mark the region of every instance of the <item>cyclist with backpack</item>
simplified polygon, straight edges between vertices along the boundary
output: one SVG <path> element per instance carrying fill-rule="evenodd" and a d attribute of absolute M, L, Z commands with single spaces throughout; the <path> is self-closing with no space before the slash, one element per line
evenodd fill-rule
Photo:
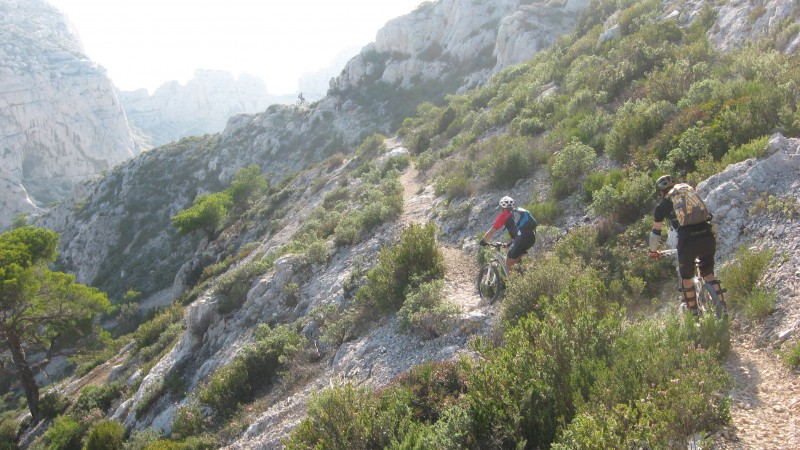
<path fill-rule="evenodd" d="M 653 212 L 654 222 L 648 243 L 650 259 L 656 259 L 660 257 L 658 250 L 661 239 L 662 222 L 667 221 L 669 227 L 677 231 L 677 252 L 680 276 L 682 280 L 683 305 L 693 313 L 697 314 L 697 306 L 692 279 L 694 275 L 695 259 L 697 259 L 700 274 L 715 290 L 721 303 L 724 303 L 723 290 L 714 274 L 714 260 L 716 248 L 716 240 L 711 223 L 712 216 L 703 202 L 692 187 L 685 183 L 676 183 L 671 175 L 663 175 L 656 182 L 656 188 L 661 200 Z"/>
<path fill-rule="evenodd" d="M 538 223 L 534 217 L 525 209 L 515 207 L 513 198 L 505 195 L 499 202 L 499 206 L 502 210 L 496 218 L 492 226 L 485 234 L 479 243 L 482 246 L 487 246 L 489 240 L 499 231 L 506 229 L 512 238 L 511 247 L 506 256 L 506 267 L 510 270 L 520 259 L 535 243 L 536 237 L 535 230 Z"/>

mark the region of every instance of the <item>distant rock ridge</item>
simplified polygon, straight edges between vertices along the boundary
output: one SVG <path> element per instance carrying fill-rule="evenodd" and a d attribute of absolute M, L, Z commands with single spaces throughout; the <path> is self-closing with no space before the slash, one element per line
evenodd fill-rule
<path fill-rule="evenodd" d="M 237 78 L 227 71 L 199 69 L 195 71 L 193 78 L 183 85 L 176 81 L 171 81 L 162 85 L 151 95 L 144 89 L 120 92 L 120 101 L 132 126 L 142 133 L 145 140 L 142 144 L 147 147 L 157 147 L 184 137 L 222 132 L 229 118 L 237 114 L 257 113 L 276 103 L 293 103 L 297 99 L 293 96 L 270 95 L 263 80 L 252 75 L 242 74 Z"/>
<path fill-rule="evenodd" d="M 64 15 L 43 0 L 0 1 L 0 187 L 0 230 L 4 230 L 18 213 L 35 213 L 50 203 L 61 201 L 78 182 L 97 175 L 132 157 L 138 152 L 113 85 L 103 68 L 86 58 L 78 36 Z"/>

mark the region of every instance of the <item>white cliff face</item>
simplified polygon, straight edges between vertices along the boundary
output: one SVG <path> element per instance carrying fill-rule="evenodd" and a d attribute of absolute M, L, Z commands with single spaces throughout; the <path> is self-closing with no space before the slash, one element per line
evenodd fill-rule
<path fill-rule="evenodd" d="M 528 60 L 540 51 L 550 46 L 558 37 L 572 29 L 578 12 L 588 6 L 589 0 L 545 1 L 530 2 L 515 0 L 474 1 L 470 0 L 442 0 L 434 3 L 425 3 L 412 13 L 390 21 L 377 34 L 376 41 L 365 49 L 346 66 L 341 77 L 333 82 L 335 88 L 347 88 L 372 75 L 378 70 L 382 70 L 381 80 L 389 84 L 398 84 L 405 88 L 412 87 L 422 81 L 438 79 L 455 66 L 474 65 L 475 73 L 466 69 L 461 91 L 485 82 L 490 76 L 506 67 Z M 370 59 L 373 53 L 390 55 L 384 67 L 379 67 Z"/>
<path fill-rule="evenodd" d="M 78 37 L 72 30 L 65 16 L 42 0 L 0 2 L 0 183 L 5 187 L 0 193 L 0 230 L 6 227 L 17 213 L 32 213 L 52 202 L 62 200 L 75 184 L 111 168 L 134 155 L 136 151 L 126 118 L 104 69 L 86 58 Z"/>
<path fill-rule="evenodd" d="M 251 75 L 243 74 L 236 80 L 230 72 L 214 70 L 196 70 L 193 79 L 182 85 L 176 81 L 167 82 L 161 86 L 150 96 L 145 89 L 120 92 L 120 98 L 131 125 L 137 128 L 148 137 L 147 147 L 156 147 L 188 136 L 219 132 L 223 130 L 229 118 L 237 114 L 261 112 L 273 103 L 293 103 L 296 99 L 289 96 L 277 96 L 269 94 L 263 80 Z"/>
<path fill-rule="evenodd" d="M 785 25 L 797 22 L 797 17 L 800 11 L 795 0 L 771 0 L 759 2 L 755 5 L 745 0 L 728 1 L 718 11 L 718 20 L 714 27 L 709 33 L 710 38 L 716 47 L 723 50 L 728 50 L 740 47 L 748 43 L 754 42 L 760 38 L 770 38 L 778 45 L 778 49 L 788 53 L 796 53 L 800 48 L 800 34 Z"/>

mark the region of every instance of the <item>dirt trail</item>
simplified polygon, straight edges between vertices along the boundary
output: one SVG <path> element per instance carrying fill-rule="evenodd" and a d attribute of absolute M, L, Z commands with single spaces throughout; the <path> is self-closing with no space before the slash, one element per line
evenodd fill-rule
<path fill-rule="evenodd" d="M 798 374 L 785 367 L 774 350 L 757 346 L 751 332 L 734 336 L 733 349 L 726 363 L 726 368 L 735 379 L 735 387 L 731 393 L 732 399 L 731 411 L 732 423 L 729 430 L 723 433 L 727 442 L 722 448 L 731 449 L 800 449 L 800 380 Z"/>
<path fill-rule="evenodd" d="M 474 285 L 474 281 L 477 271 L 477 267 L 474 256 L 467 254 L 459 248 L 442 243 L 441 247 L 444 254 L 446 268 L 444 294 L 448 300 L 458 305 L 466 312 L 472 311 L 480 306 L 480 300 Z M 429 215 L 435 204 L 436 199 L 432 189 L 428 187 L 422 190 L 417 180 L 418 172 L 415 168 L 410 167 L 401 175 L 400 180 L 403 187 L 404 209 L 399 221 L 404 227 L 412 223 L 426 223 L 429 219 Z"/>

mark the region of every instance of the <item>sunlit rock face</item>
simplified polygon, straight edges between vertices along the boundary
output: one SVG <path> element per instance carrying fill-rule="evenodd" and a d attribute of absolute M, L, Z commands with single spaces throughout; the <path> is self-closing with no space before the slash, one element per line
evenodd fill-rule
<path fill-rule="evenodd" d="M 16 214 L 36 212 L 50 203 L 62 200 L 76 183 L 99 174 L 132 157 L 137 152 L 125 115 L 105 70 L 85 57 L 79 38 L 64 15 L 44 1 L 36 0 L 0 1 L 0 186 L 0 229 L 5 229 Z"/>
<path fill-rule="evenodd" d="M 394 19 L 378 31 L 375 42 L 363 50 L 361 54 L 349 62 L 333 87 L 344 89 L 366 78 L 379 77 L 383 82 L 409 87 L 450 74 L 456 69 L 462 73 L 459 92 L 469 89 L 486 81 L 490 76 L 508 66 L 526 61 L 540 51 L 549 47 L 559 37 L 573 28 L 579 11 L 588 6 L 589 0 L 540 1 L 500 0 L 486 1 L 443 0 L 433 3 L 423 3 L 411 14 Z M 386 60 L 385 64 L 376 64 L 376 60 Z"/>

